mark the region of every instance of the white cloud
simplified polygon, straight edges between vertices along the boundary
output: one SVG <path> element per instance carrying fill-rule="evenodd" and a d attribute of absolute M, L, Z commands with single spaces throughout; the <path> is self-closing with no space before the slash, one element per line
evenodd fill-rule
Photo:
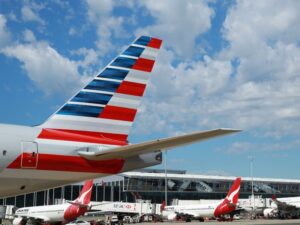
<path fill-rule="evenodd" d="M 24 5 L 21 10 L 22 19 L 27 22 L 29 21 L 32 22 L 36 22 L 42 24 L 40 25 L 44 25 L 46 24 L 44 20 L 39 16 L 37 12 L 36 12 L 28 5 Z"/>
<path fill-rule="evenodd" d="M 166 0 L 164 1 L 155 1 L 155 4 L 151 1 L 139 1 L 138 3 L 144 6 L 155 20 L 154 24 L 137 30 L 136 32 L 138 35 L 145 34 L 152 36 L 157 36 L 168 41 L 164 44 L 173 48 L 179 55 L 184 57 L 193 55 L 196 44 L 196 39 L 202 34 L 209 30 L 211 26 L 211 19 L 214 14 L 214 10 L 208 6 L 208 2 L 206 1 L 193 0 L 183 1 Z"/>
<path fill-rule="evenodd" d="M 282 73 L 283 68 L 285 69 L 289 60 L 294 57 L 291 53 L 295 53 L 298 49 L 297 45 L 300 35 L 300 31 L 295 28 L 300 21 L 300 16 L 298 13 L 300 9 L 300 2 L 294 1 L 273 1 L 271 5 L 266 1 L 253 2 L 249 1 L 239 1 L 229 12 L 224 23 L 224 37 L 229 43 L 229 48 L 225 50 L 225 54 L 231 58 L 238 57 L 240 60 L 239 75 L 239 79 L 245 80 L 254 79 L 268 79 L 274 76 L 274 71 L 278 76 L 278 72 Z"/>
<path fill-rule="evenodd" d="M 0 14 L 0 49 L 6 45 L 10 42 L 11 36 L 10 32 L 7 30 L 6 23 L 7 21 L 4 15 Z"/>
<path fill-rule="evenodd" d="M 123 17 L 116 17 L 112 15 L 113 10 L 115 6 L 115 1 L 105 0 L 101 1 L 95 0 L 87 0 L 88 8 L 88 17 L 90 21 L 96 26 L 97 31 L 96 31 L 98 38 L 96 42 L 97 47 L 99 50 L 99 55 L 105 55 L 112 47 L 111 39 L 113 36 L 120 37 L 126 32 L 122 29 L 123 21 Z"/>
<path fill-rule="evenodd" d="M 84 70 L 84 74 L 94 75 L 97 72 L 99 72 L 99 66 L 101 63 L 98 57 L 98 55 L 96 51 L 93 49 L 81 48 L 71 52 L 72 55 L 83 57 L 83 59 L 81 60 L 77 60 L 76 62 L 78 66 Z M 93 68 L 93 65 L 97 65 L 97 66 L 96 72 Z"/>
<path fill-rule="evenodd" d="M 73 27 L 72 26 L 69 30 L 68 34 L 71 36 L 75 36 L 77 33 L 76 29 Z"/>
<path fill-rule="evenodd" d="M 300 32 L 295 28 L 300 21 L 300 3 L 293 1 L 274 1 L 271 6 L 268 1 L 253 2 L 249 1 L 239 1 L 229 10 L 222 28 L 224 37 L 229 45 L 214 57 L 204 56 L 204 60 L 187 60 L 178 64 L 174 63 L 175 56 L 173 52 L 162 50 L 160 55 L 152 78 L 148 97 L 143 103 L 142 112 L 139 116 L 139 123 L 135 131 L 149 132 L 149 126 L 152 132 L 166 131 L 168 132 L 194 130 L 221 127 L 232 127 L 251 131 L 260 136 L 271 136 L 275 138 L 280 138 L 287 135 L 292 136 L 300 136 L 300 107 L 298 103 L 300 99 L 300 50 L 299 46 Z M 156 25 L 150 26 L 154 33 L 160 31 L 158 21 Z M 194 38 L 195 34 L 186 32 L 184 39 Z M 235 68 L 231 65 L 233 61 L 239 62 Z M 170 46 L 175 49 L 175 41 Z M 181 20 L 185 20 L 184 15 Z"/>
<path fill-rule="evenodd" d="M 23 32 L 24 36 L 24 40 L 28 42 L 36 42 L 36 38 L 34 34 L 31 30 L 27 29 Z"/>
<path fill-rule="evenodd" d="M 19 21 L 16 15 L 12 12 L 11 11 L 8 15 L 8 19 L 12 21 L 19 22 Z"/>
<path fill-rule="evenodd" d="M 61 55 L 54 49 L 45 42 L 34 42 L 36 43 L 24 44 L 18 44 L 14 46 L 10 46 L 3 49 L 3 53 L 8 57 L 13 57 L 18 59 L 23 64 L 22 67 L 26 72 L 28 76 L 36 85 L 41 90 L 48 95 L 52 94 L 56 94 L 60 95 L 73 93 L 81 84 L 82 79 L 79 74 L 77 68 L 77 63 Z"/>
<path fill-rule="evenodd" d="M 239 63 L 235 77 L 235 83 L 230 93 L 227 93 L 225 98 L 220 105 L 220 109 L 227 111 L 225 115 L 231 120 L 235 118 L 238 125 L 246 129 L 250 128 L 263 131 L 265 135 L 270 135 L 278 137 L 290 134 L 297 135 L 300 133 L 296 127 L 299 127 L 300 109 L 297 103 L 300 99 L 300 92 L 299 88 L 300 80 L 300 50 L 298 42 L 300 35 L 299 29 L 294 29 L 300 21 L 300 3 L 296 1 L 272 1 L 272 5 L 267 1 L 252 2 L 250 1 L 239 1 L 229 12 L 224 23 L 223 30 L 224 37 L 228 42 L 229 46 L 219 55 L 225 60 L 229 60 L 238 59 Z"/>
<path fill-rule="evenodd" d="M 300 143 L 299 140 L 295 140 L 291 141 L 287 142 L 289 143 L 283 142 L 277 142 L 269 143 L 265 142 L 261 143 L 253 142 L 240 142 L 238 141 L 233 143 L 228 147 L 224 149 L 225 148 L 220 148 L 215 151 L 219 152 L 222 152 L 231 155 L 243 154 L 247 154 L 252 156 L 259 155 L 259 156 L 266 155 L 277 155 L 276 153 L 285 155 L 284 154 L 284 152 L 292 151 L 299 146 Z"/>
<path fill-rule="evenodd" d="M 136 132 L 167 132 L 171 133 L 192 130 L 198 130 L 201 128 L 210 128 L 217 123 L 208 119 L 211 113 L 216 109 L 210 97 L 222 95 L 228 84 L 232 70 L 230 62 L 218 60 L 213 60 L 209 57 L 205 56 L 203 61 L 183 62 L 175 66 L 171 64 L 174 57 L 174 52 L 162 49 L 155 66 L 154 72 L 151 79 L 150 87 L 147 93 L 148 96 L 143 103 L 143 107 L 139 116 L 139 120 L 136 124 L 137 128 Z"/>

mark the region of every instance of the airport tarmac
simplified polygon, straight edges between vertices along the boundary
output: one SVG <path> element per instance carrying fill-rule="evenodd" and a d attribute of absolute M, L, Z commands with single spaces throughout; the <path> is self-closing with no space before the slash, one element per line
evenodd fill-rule
<path fill-rule="evenodd" d="M 300 219 L 286 220 L 269 220 L 259 219 L 257 220 L 239 220 L 223 222 L 213 221 L 200 222 L 198 221 L 193 221 L 189 223 L 185 222 L 173 222 L 153 223 L 141 223 L 144 225 L 154 225 L 152 224 L 159 225 L 202 225 L 200 224 L 206 225 L 204 224 L 211 225 L 219 225 L 226 224 L 231 225 L 229 224 L 238 225 L 267 225 L 271 224 L 282 225 L 286 224 L 293 225 L 300 225 Z"/>

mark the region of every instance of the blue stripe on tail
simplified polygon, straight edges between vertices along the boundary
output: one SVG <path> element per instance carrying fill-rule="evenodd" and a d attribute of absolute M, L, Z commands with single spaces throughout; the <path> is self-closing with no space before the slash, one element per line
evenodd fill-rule
<path fill-rule="evenodd" d="M 103 108 L 103 107 L 90 106 L 80 105 L 70 104 L 66 104 L 58 113 L 58 114 L 65 115 L 83 116 L 90 117 L 98 117 L 101 112 L 102 112 Z"/>
<path fill-rule="evenodd" d="M 112 95 L 99 93 L 95 93 L 89 92 L 81 91 L 70 101 L 75 102 L 91 103 L 100 104 L 106 105 L 109 101 L 111 99 Z"/>
<path fill-rule="evenodd" d="M 130 72 L 127 70 L 111 68 L 106 68 L 105 70 L 98 75 L 98 77 L 108 78 L 111 79 L 124 80 L 127 75 Z"/>
<path fill-rule="evenodd" d="M 85 89 L 97 90 L 99 91 L 114 92 L 116 91 L 120 84 L 119 82 L 110 81 L 102 80 L 94 80 L 86 86 Z"/>

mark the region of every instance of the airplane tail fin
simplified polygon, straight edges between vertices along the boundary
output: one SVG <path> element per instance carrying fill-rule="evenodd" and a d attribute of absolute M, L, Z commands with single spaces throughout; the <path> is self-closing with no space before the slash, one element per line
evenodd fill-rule
<path fill-rule="evenodd" d="M 240 187 L 241 179 L 242 178 L 238 177 L 233 184 L 230 189 L 225 198 L 216 208 L 214 212 L 214 216 L 216 217 L 220 217 L 222 215 L 227 214 L 235 210 L 237 205 L 238 200 L 240 191 Z"/>
<path fill-rule="evenodd" d="M 88 210 L 90 210 L 90 204 L 92 192 L 93 184 L 93 180 L 87 180 L 84 185 L 78 197 L 78 198 L 73 201 L 69 201 L 67 202 L 71 205 L 65 210 L 64 215 L 64 219 L 67 221 L 72 221 L 74 220 L 81 215 L 82 215 Z"/>
<path fill-rule="evenodd" d="M 43 129 L 38 138 L 47 139 L 53 139 L 67 141 L 75 141 L 93 143 L 122 145 L 126 144 L 128 135 L 136 115 L 137 110 L 145 90 L 149 78 L 149 74 L 152 70 L 155 62 L 155 59 L 162 44 L 162 40 L 147 36 L 141 36 L 134 41 L 129 47 L 113 60 L 96 76 L 44 123 L 40 125 Z"/>
<path fill-rule="evenodd" d="M 166 202 L 164 200 L 161 205 L 161 212 L 165 210 L 166 204 Z"/>
<path fill-rule="evenodd" d="M 234 204 L 235 205 L 237 204 L 240 192 L 240 187 L 241 179 L 242 178 L 238 177 L 233 184 L 230 189 L 225 199 L 227 199 L 228 200 L 230 204 Z"/>
<path fill-rule="evenodd" d="M 91 199 L 93 184 L 93 180 L 87 180 L 84 185 L 78 197 L 74 202 L 75 205 L 82 206 L 88 206 L 89 202 L 90 204 Z M 71 204 L 73 204 L 72 202 Z"/>

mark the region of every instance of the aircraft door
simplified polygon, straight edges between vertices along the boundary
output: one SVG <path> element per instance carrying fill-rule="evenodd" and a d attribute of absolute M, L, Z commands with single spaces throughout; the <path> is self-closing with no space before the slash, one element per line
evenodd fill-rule
<path fill-rule="evenodd" d="M 21 145 L 22 150 L 21 163 L 21 168 L 25 168 L 32 169 L 37 168 L 38 162 L 38 144 L 35 142 L 22 142 Z"/>

